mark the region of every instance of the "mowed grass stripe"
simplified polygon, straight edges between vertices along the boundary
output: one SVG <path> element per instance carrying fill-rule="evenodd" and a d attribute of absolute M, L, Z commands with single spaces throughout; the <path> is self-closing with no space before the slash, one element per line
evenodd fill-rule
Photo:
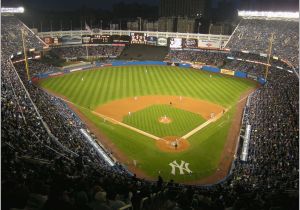
<path fill-rule="evenodd" d="M 94 74 L 92 71 L 88 71 L 87 74 L 83 75 L 82 76 L 81 74 L 82 78 L 79 78 L 79 81 L 77 83 L 75 94 L 78 95 L 78 103 L 84 104 L 83 105 L 84 107 L 88 107 L 89 106 L 89 102 L 86 98 L 86 96 L 88 92 L 89 89 L 93 90 L 95 88 L 90 84 L 93 83 L 89 81 L 93 81 L 95 80 L 91 79 L 91 75 L 95 75 Z M 84 82 L 84 78 L 85 76 L 88 82 Z M 82 79 L 83 78 L 83 81 Z"/>
<path fill-rule="evenodd" d="M 208 81 L 207 85 L 205 86 L 211 91 L 206 91 L 209 93 L 210 93 L 207 98 L 210 101 L 214 101 L 218 94 L 217 91 L 221 91 L 225 90 L 217 86 L 220 85 L 218 81 L 219 78 L 214 75 L 210 74 L 205 72 L 205 74 L 203 74 L 203 78 L 200 79 L 202 79 L 201 82 Z M 223 93 L 222 93 L 218 96 L 223 100 L 225 101 L 226 99 Z M 212 77 L 209 76 L 211 75 Z"/>
<path fill-rule="evenodd" d="M 57 88 L 62 91 L 61 92 L 65 93 L 66 96 L 69 96 L 70 94 L 69 90 L 70 92 L 71 88 L 70 90 L 71 85 L 74 83 L 74 75 L 71 76 L 67 75 L 66 76 L 58 77 L 57 80 L 58 81 L 60 82 L 57 84 L 55 84 L 55 88 Z"/>
<path fill-rule="evenodd" d="M 172 69 L 168 69 L 170 73 L 171 71 L 172 73 L 171 72 L 172 76 L 172 81 L 169 82 L 175 83 L 173 84 L 177 86 L 175 87 L 177 95 L 188 94 L 188 92 L 185 93 L 186 90 L 190 88 L 188 84 L 189 84 L 188 79 L 187 81 L 184 79 L 185 69 L 178 69 L 175 71 L 183 71 L 181 72 L 172 72 L 174 71 Z M 177 73 L 181 74 L 183 75 L 179 77 Z"/>
<path fill-rule="evenodd" d="M 149 85 L 153 88 L 148 91 L 152 92 L 153 94 L 157 94 L 160 93 L 160 88 L 158 82 L 157 83 L 158 78 L 157 74 L 155 72 L 155 68 L 151 66 L 152 67 L 147 69 L 149 69 L 148 72 L 149 78 L 148 76 L 150 84 Z"/>
<path fill-rule="evenodd" d="M 176 82 L 177 77 L 176 76 L 173 71 L 171 74 L 172 77 L 167 77 L 167 76 L 164 78 L 169 78 L 169 80 L 167 82 L 170 87 L 175 93 L 175 95 L 179 95 L 182 83 Z M 169 72 L 172 72 L 170 71 L 172 70 L 168 69 Z"/>
<path fill-rule="evenodd" d="M 163 74 L 162 75 L 162 71 L 165 70 L 160 67 L 156 68 L 153 68 L 153 69 L 152 73 L 154 77 L 153 78 L 152 82 L 154 83 L 157 88 L 157 92 L 156 92 L 159 96 L 159 94 L 163 95 L 164 93 L 163 91 L 164 87 L 162 87 L 162 83 L 161 78 Z M 159 72 L 161 73 L 157 73 L 157 71 Z"/>
<path fill-rule="evenodd" d="M 143 88 L 145 92 L 142 94 L 147 95 L 151 92 L 151 87 L 150 83 L 147 82 L 149 82 L 148 73 L 147 67 L 144 67 L 144 69 L 141 65 L 139 68 L 138 66 L 138 69 L 140 73 L 141 83 L 143 84 Z"/>
<path fill-rule="evenodd" d="M 188 89 L 184 87 L 187 87 L 187 82 L 183 80 L 184 79 L 178 77 L 176 73 L 175 73 L 171 75 L 173 76 L 172 79 L 174 81 L 171 81 L 175 84 L 176 88 L 175 86 L 176 95 L 187 94 L 186 90 Z M 173 70 L 168 70 L 171 71 Z"/>
<path fill-rule="evenodd" d="M 107 78 L 107 89 L 105 95 L 105 101 L 109 100 L 107 99 L 113 99 L 114 101 L 114 96 L 115 96 L 117 92 L 118 96 L 119 98 L 120 96 L 120 88 L 119 84 L 116 83 L 117 78 L 117 74 L 118 75 L 122 76 L 122 72 L 118 72 L 122 69 L 112 70 L 114 69 L 109 69 L 109 73 L 111 74 L 111 77 Z"/>
<path fill-rule="evenodd" d="M 81 106 L 89 104 L 94 108 L 100 105 L 116 99 L 131 97 L 135 95 L 139 96 L 143 94 L 150 95 L 182 95 L 209 101 L 227 107 L 236 103 L 240 97 L 241 93 L 257 85 L 246 80 L 222 76 L 224 75 L 212 74 L 212 78 L 209 77 L 210 73 L 207 73 L 200 70 L 180 69 L 178 67 L 156 66 L 130 66 L 128 67 L 108 67 L 97 70 L 72 73 L 61 77 L 51 78 L 41 81 L 42 86 L 60 94 L 65 95 L 71 101 Z M 233 107 L 224 117 L 208 126 L 188 139 L 191 145 L 186 151 L 179 153 L 166 153 L 157 149 L 154 141 L 126 128 L 105 121 L 86 110 L 81 110 L 95 124 L 129 159 L 129 163 L 133 160 L 137 160 L 139 168 L 152 177 L 156 178 L 159 170 L 163 178 L 167 180 L 171 178 L 177 181 L 190 180 L 194 180 L 214 173 L 220 160 L 220 155 L 226 141 L 227 134 L 231 124 L 227 119 L 227 115 L 231 118 L 235 112 Z M 139 126 L 144 126 L 148 130 L 164 136 L 185 134 L 203 122 L 197 118 L 189 115 L 189 113 L 173 110 L 173 106 L 165 105 L 165 107 L 157 107 L 151 110 L 147 113 L 143 113 L 131 120 Z M 170 175 L 170 168 L 169 163 L 175 160 L 183 160 L 189 163 L 190 169 L 194 172 L 193 176 Z M 172 124 L 162 125 L 157 119 L 165 114 L 174 120 Z M 84 85 L 80 80 L 84 76 Z M 86 93 L 80 95 L 81 90 Z M 147 68 L 147 74 L 144 73 Z M 218 125 L 222 123 L 222 127 Z"/>
<path fill-rule="evenodd" d="M 223 91 L 224 95 L 223 93 L 223 100 L 226 101 L 226 104 L 230 105 L 230 101 L 233 101 L 232 96 L 236 95 L 237 92 L 239 92 L 235 90 L 235 88 L 229 85 L 228 85 L 230 81 L 229 80 L 227 84 L 227 80 L 223 80 L 219 83 L 222 85 L 221 87 Z M 227 78 L 230 79 L 232 78 Z"/>
<path fill-rule="evenodd" d="M 106 90 L 106 93 L 109 86 L 109 81 L 110 83 L 109 79 L 111 76 L 110 72 L 109 74 L 110 68 L 102 70 L 104 72 L 101 72 L 103 76 L 101 81 L 102 85 L 101 83 L 101 88 L 100 92 L 98 96 L 96 96 L 98 99 L 98 104 L 100 100 L 101 101 L 105 102 L 105 94 L 103 90 Z M 97 102 L 96 100 L 95 107 L 97 103 Z"/>
<path fill-rule="evenodd" d="M 197 126 L 205 122 L 205 119 L 198 115 L 194 113 L 172 107 L 171 105 L 155 105 L 136 112 L 130 115 L 128 115 L 123 118 L 123 122 L 139 129 L 143 130 L 152 134 L 160 137 L 171 136 L 176 136 L 180 137 Z M 173 121 L 168 124 L 166 124 L 159 122 L 159 119 L 165 116 L 169 118 Z"/>
<path fill-rule="evenodd" d="M 93 107 L 96 105 L 99 97 L 100 94 L 101 96 L 101 88 L 104 74 L 100 74 L 100 72 L 98 72 L 95 74 L 95 78 L 92 83 L 92 84 L 94 87 L 96 92 L 96 96 L 94 93 L 95 92 L 89 91 L 88 97 L 89 102 L 90 100 L 90 106 Z"/>
<path fill-rule="evenodd" d="M 214 74 L 212 78 L 209 78 L 209 73 L 203 72 L 199 70 L 179 69 L 176 67 L 155 66 L 147 67 L 147 74 L 144 66 L 134 66 L 132 67 L 120 67 L 116 68 L 112 67 L 106 68 L 99 70 L 72 73 L 58 78 L 52 78 L 42 81 L 42 84 L 54 91 L 67 96 L 70 99 L 82 106 L 91 104 L 94 107 L 100 104 L 108 102 L 119 98 L 130 97 L 134 95 L 179 95 L 192 97 L 210 101 L 224 106 L 229 106 L 233 104 L 232 100 L 236 100 L 239 96 L 240 92 L 244 91 L 249 88 L 255 85 L 246 81 Z M 81 82 L 81 77 L 84 77 L 84 86 Z"/>
<path fill-rule="evenodd" d="M 95 96 L 97 96 L 99 94 L 100 90 L 98 85 L 99 85 L 98 83 L 100 75 L 99 73 L 95 72 L 94 75 L 96 79 L 91 80 L 91 84 L 90 82 L 91 87 L 90 88 L 94 89 L 95 92 L 94 93 L 91 91 L 87 91 L 86 95 L 85 96 L 86 103 L 86 107 L 93 107 L 93 103 Z M 82 82 L 86 83 L 87 82 L 83 80 Z"/>
<path fill-rule="evenodd" d="M 210 80 L 208 81 L 212 81 L 206 86 L 211 90 L 208 92 L 211 92 L 211 96 L 209 98 L 210 101 L 213 101 L 217 98 L 215 97 L 219 97 L 219 100 L 221 100 L 225 102 L 227 105 L 227 100 L 228 98 L 224 95 L 226 95 L 226 91 L 223 86 L 222 83 L 222 79 L 218 76 L 220 75 L 212 75 L 212 77 L 208 79 Z"/>
<path fill-rule="evenodd" d="M 201 78 L 201 76 L 200 76 L 197 78 L 201 81 L 198 82 L 195 78 L 193 73 L 190 75 L 186 73 L 185 72 L 184 77 L 187 79 L 184 79 L 188 82 L 185 84 L 189 84 L 189 86 L 185 88 L 187 89 L 191 89 L 191 91 L 193 91 L 191 96 L 195 98 L 196 97 L 201 93 L 203 95 L 203 99 L 207 99 L 208 97 L 207 91 L 204 91 L 204 86 L 199 86 L 199 84 L 204 84 L 204 82 Z"/>

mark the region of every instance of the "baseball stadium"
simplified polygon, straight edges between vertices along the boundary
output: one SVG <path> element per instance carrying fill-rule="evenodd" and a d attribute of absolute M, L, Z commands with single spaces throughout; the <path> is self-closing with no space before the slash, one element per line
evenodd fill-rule
<path fill-rule="evenodd" d="M 177 209 L 227 209 L 299 209 L 299 182 L 299 12 L 276 12 L 238 11 L 238 23 L 229 35 L 198 33 L 202 26 L 198 23 L 198 32 L 173 32 L 143 29 L 135 30 L 105 29 L 93 27 L 85 21 L 78 30 L 51 30 L 38 30 L 22 21 L 22 15 L 26 13 L 23 7 L 1 7 L 1 112 L 2 208 L 7 210 L 26 209 L 46 210 L 57 209 L 120 209 L 124 210 Z"/>

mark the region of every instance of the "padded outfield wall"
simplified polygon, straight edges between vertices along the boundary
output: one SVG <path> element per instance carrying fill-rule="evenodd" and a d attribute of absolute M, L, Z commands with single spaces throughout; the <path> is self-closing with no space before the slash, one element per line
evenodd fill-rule
<path fill-rule="evenodd" d="M 116 66 L 122 66 L 149 65 L 172 65 L 177 66 L 181 68 L 190 68 L 193 66 L 189 63 L 177 63 L 158 61 L 114 61 L 110 63 L 104 63 L 96 62 L 95 64 L 91 65 L 87 65 L 83 67 L 77 67 L 67 68 L 62 71 L 55 71 L 57 72 L 52 71 L 38 74 L 34 75 L 33 79 L 43 79 L 49 77 L 58 76 L 64 74 L 65 74 L 76 71 L 87 70 L 97 67 Z M 246 72 L 229 70 L 230 69 L 222 69 L 212 66 L 208 66 L 204 65 L 198 69 L 201 70 L 210 72 L 215 73 L 219 73 L 240 78 L 246 78 L 251 79 L 258 82 L 262 85 L 266 83 L 265 79 L 263 78 L 248 74 Z"/>

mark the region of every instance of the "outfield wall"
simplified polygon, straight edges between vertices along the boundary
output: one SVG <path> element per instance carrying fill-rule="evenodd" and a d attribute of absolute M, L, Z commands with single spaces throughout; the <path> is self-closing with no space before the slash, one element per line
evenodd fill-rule
<path fill-rule="evenodd" d="M 63 69 L 55 69 L 58 71 L 51 71 L 34 75 L 33 80 L 40 79 L 44 79 L 50 77 L 58 76 L 69 73 L 77 71 L 88 70 L 93 69 L 96 67 L 103 68 L 101 67 L 114 66 L 123 66 L 144 65 L 156 65 L 167 66 L 165 65 L 177 66 L 180 68 L 190 68 L 193 66 L 189 63 L 173 63 L 161 61 L 113 61 L 109 63 L 104 63 L 96 62 L 93 64 L 89 64 L 82 66 L 66 67 Z M 205 71 L 215 73 L 219 73 L 236 77 L 241 78 L 246 78 L 251 79 L 258 82 L 263 85 L 265 84 L 265 80 L 266 79 L 249 74 L 245 73 L 247 72 L 228 70 L 230 69 L 221 69 L 213 66 L 209 66 L 203 65 L 205 66 L 200 66 L 199 68 L 195 68 Z"/>
<path fill-rule="evenodd" d="M 236 77 L 241 78 L 246 78 L 251 79 L 258 82 L 259 83 L 263 85 L 267 82 L 266 81 L 264 78 L 255 76 L 247 73 L 246 72 L 236 71 L 225 69 L 221 69 L 216 67 L 210 66 L 202 66 L 202 68 L 199 68 L 202 70 L 214 73 L 219 73 Z"/>

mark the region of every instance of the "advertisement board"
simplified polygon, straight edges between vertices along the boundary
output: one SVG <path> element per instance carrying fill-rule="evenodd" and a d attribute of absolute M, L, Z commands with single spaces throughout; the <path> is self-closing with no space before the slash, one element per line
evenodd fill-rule
<path fill-rule="evenodd" d="M 62 44 L 65 45 L 80 44 L 82 44 L 82 40 L 81 36 L 70 36 L 69 35 L 61 37 Z"/>
<path fill-rule="evenodd" d="M 182 44 L 184 49 L 185 48 L 197 48 L 198 46 L 198 40 L 196 39 L 183 39 Z"/>
<path fill-rule="evenodd" d="M 146 34 L 144 33 L 131 33 L 131 43 L 134 44 L 145 44 L 147 43 Z"/>
<path fill-rule="evenodd" d="M 234 71 L 232 70 L 225 69 L 221 69 L 221 73 L 224 74 L 234 76 Z"/>
<path fill-rule="evenodd" d="M 82 44 L 90 44 L 91 42 L 91 35 L 83 35 L 82 38 Z"/>
<path fill-rule="evenodd" d="M 157 42 L 157 46 L 167 46 L 167 38 L 163 37 L 158 37 Z"/>
<path fill-rule="evenodd" d="M 157 45 L 157 37 L 152 36 L 147 36 L 146 38 L 148 46 L 149 45 Z"/>
<path fill-rule="evenodd" d="M 221 48 L 222 46 L 221 47 L 221 43 L 220 41 L 212 40 L 198 40 L 198 47 L 201 48 L 212 48 L 216 49 L 217 48 Z"/>
<path fill-rule="evenodd" d="M 112 35 L 111 38 L 111 42 L 114 44 L 128 44 L 130 41 L 130 36 L 124 35 L 119 36 L 121 35 Z"/>
<path fill-rule="evenodd" d="M 170 38 L 170 48 L 182 48 L 182 38 Z"/>
<path fill-rule="evenodd" d="M 248 73 L 247 78 L 250 78 L 254 80 L 257 80 L 257 76 L 249 74 Z"/>

